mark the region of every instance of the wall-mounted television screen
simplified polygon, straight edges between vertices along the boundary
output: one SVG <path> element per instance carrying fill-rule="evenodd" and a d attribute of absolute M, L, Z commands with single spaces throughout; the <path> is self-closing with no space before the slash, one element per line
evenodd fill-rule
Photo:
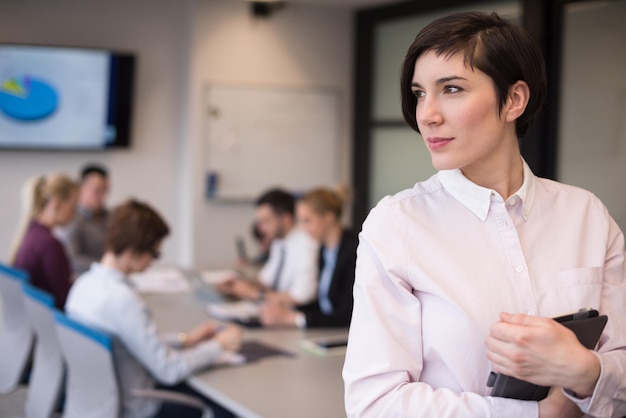
<path fill-rule="evenodd" d="M 10 44 L 0 44 L 0 149 L 99 150 L 113 148 L 128 147 L 130 143 L 135 56 L 131 54 L 94 49 Z"/>

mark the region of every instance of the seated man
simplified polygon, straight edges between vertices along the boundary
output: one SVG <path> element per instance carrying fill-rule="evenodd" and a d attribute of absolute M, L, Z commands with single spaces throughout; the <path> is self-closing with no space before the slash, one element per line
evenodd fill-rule
<path fill-rule="evenodd" d="M 280 189 L 273 189 L 262 195 L 256 202 L 256 219 L 259 230 L 262 235 L 271 241 L 269 257 L 259 273 L 258 277 L 253 280 L 247 280 L 240 278 L 233 278 L 221 284 L 218 288 L 225 294 L 245 299 L 260 300 L 266 297 L 272 299 L 280 300 L 288 304 L 306 304 L 316 298 L 318 269 L 317 264 L 318 246 L 314 239 L 305 232 L 297 228 L 295 224 L 295 202 L 292 195 Z"/>
<path fill-rule="evenodd" d="M 318 188 L 309 192 L 299 199 L 296 210 L 299 225 L 316 240 L 321 244 L 318 256 L 320 270 L 317 296 L 317 300 L 304 305 L 291 306 L 281 302 L 269 301 L 261 308 L 260 321 L 263 326 L 328 327 L 332 326 L 347 327 L 350 322 L 353 304 L 353 288 L 355 276 L 356 253 L 358 242 L 357 236 L 351 231 L 343 227 L 341 221 L 343 208 L 346 200 L 346 194 L 326 188 Z"/>
<path fill-rule="evenodd" d="M 64 243 L 71 262 L 73 273 L 78 275 L 88 270 L 91 263 L 100 260 L 104 252 L 104 238 L 108 214 L 105 203 L 109 188 L 108 171 L 103 167 L 91 164 L 84 167 L 81 172 L 80 191 L 76 216 L 70 224 L 56 229 L 54 234 Z"/>
<path fill-rule="evenodd" d="M 133 389 L 152 389 L 156 382 L 166 386 L 178 385 L 173 389 L 188 393 L 193 392 L 192 388 L 180 383 L 194 372 L 213 364 L 225 350 L 238 350 L 241 343 L 241 330 L 233 325 L 222 328 L 213 322 L 204 323 L 191 332 L 172 335 L 159 338 L 149 310 L 129 281 L 129 275 L 146 269 L 154 259 L 159 258 L 161 242 L 169 232 L 169 228 L 158 214 L 150 207 L 133 199 L 112 211 L 105 242 L 105 252 L 100 263 L 93 263 L 89 271 L 80 276 L 71 288 L 65 308 L 68 315 L 111 334 L 121 343 L 114 351 L 116 367 L 121 388 L 123 417 L 196 417 L 197 412 L 184 407 L 170 404 L 160 405 L 157 401 L 132 397 Z M 219 417 L 233 416 L 227 411 L 222 410 L 215 404 L 207 400 Z"/>

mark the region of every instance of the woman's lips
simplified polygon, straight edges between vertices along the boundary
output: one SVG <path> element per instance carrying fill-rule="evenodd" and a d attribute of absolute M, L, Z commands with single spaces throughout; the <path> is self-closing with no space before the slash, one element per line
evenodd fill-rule
<path fill-rule="evenodd" d="M 430 137 L 427 140 L 429 148 L 432 150 L 439 150 L 445 147 L 451 142 L 452 142 L 454 138 L 431 137 Z"/>

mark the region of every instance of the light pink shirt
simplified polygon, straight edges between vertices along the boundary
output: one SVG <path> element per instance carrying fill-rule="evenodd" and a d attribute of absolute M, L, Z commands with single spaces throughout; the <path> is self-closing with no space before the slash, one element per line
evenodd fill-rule
<path fill-rule="evenodd" d="M 410 189 L 384 199 L 370 212 L 360 235 L 354 292 L 355 301 L 344 369 L 346 410 L 349 417 L 472 417 L 525 418 L 538 416 L 538 402 L 490 397 L 486 384 L 491 368 L 484 341 L 500 312 L 519 313 L 551 317 L 589 307 L 608 315 L 609 321 L 599 345 L 602 372 L 592 397 L 576 401 L 585 413 L 602 417 L 626 415 L 626 284 L 624 278 L 624 236 L 601 202 L 591 193 L 574 187 L 535 177 L 524 162 L 524 183 L 518 192 L 505 201 L 495 192 L 472 183 L 457 170 L 443 171 Z"/>

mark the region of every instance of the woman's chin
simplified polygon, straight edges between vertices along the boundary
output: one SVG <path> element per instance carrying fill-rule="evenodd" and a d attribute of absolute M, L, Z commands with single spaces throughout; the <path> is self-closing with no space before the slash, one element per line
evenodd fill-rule
<path fill-rule="evenodd" d="M 454 161 L 449 159 L 433 157 L 431 159 L 432 164 L 435 169 L 439 171 L 444 170 L 449 170 L 458 169 L 459 165 L 458 161 Z"/>

